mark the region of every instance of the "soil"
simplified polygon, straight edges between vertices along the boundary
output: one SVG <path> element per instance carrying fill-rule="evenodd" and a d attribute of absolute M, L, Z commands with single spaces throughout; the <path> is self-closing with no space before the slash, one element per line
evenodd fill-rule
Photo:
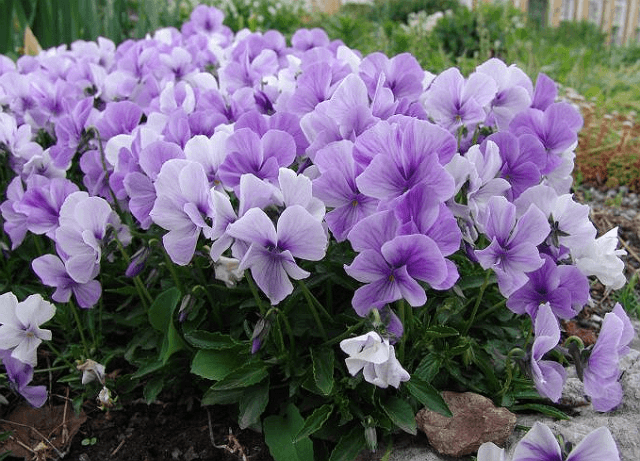
<path fill-rule="evenodd" d="M 43 409 L 34 410 L 23 404 L 11 409 L 0 407 L 0 434 L 7 429 L 13 430 L 13 438 L 0 443 L 0 454 L 10 448 L 21 459 L 31 460 L 118 461 L 144 461 L 167 460 L 190 461 L 235 461 L 239 460 L 262 461 L 272 460 L 261 434 L 248 429 L 240 430 L 231 415 L 222 407 L 203 408 L 196 403 L 192 405 L 177 404 L 172 398 L 149 405 L 143 402 L 130 402 L 121 405 L 122 409 L 105 412 L 97 408 L 94 402 L 85 402 L 83 414 L 75 415 L 64 396 L 53 396 Z M 622 207 L 600 206 L 595 203 L 592 207 L 592 219 L 601 234 L 615 226 L 619 226 L 619 236 L 628 254 L 624 257 L 628 276 L 640 270 L 640 214 L 631 209 L 632 220 Z M 578 334 L 587 345 L 596 339 L 597 323 L 590 320 L 595 315 L 601 317 L 614 304 L 602 287 L 596 284 L 592 291 L 595 306 L 587 307 L 575 321 L 565 323 L 564 328 L 571 334 Z M 575 197 L 585 201 L 585 195 L 578 190 Z M 370 456 L 362 456 L 362 461 L 370 460 Z"/>

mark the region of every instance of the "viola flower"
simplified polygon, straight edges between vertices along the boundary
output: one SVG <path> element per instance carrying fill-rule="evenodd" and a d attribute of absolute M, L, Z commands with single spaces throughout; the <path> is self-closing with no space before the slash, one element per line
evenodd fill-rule
<path fill-rule="evenodd" d="M 539 306 L 537 315 L 534 322 L 534 333 L 535 337 L 531 352 L 531 359 L 530 364 L 533 381 L 536 388 L 540 394 L 550 398 L 553 402 L 557 402 L 561 397 L 564 384 L 566 380 L 566 372 L 563 366 L 556 362 L 542 359 L 545 354 L 550 351 L 558 345 L 560 338 L 560 329 L 557 319 L 548 303 Z"/>
<path fill-rule="evenodd" d="M 296 148 L 294 139 L 290 134 L 279 130 L 269 130 L 261 137 L 249 128 L 242 128 L 233 133 L 226 141 L 227 155 L 218 168 L 218 174 L 224 186 L 235 188 L 239 185 L 241 176 L 249 172 L 261 179 L 266 179 L 274 184 L 277 180 L 279 167 L 287 167 L 293 163 L 296 155 Z"/>
<path fill-rule="evenodd" d="M 532 97 L 533 89 L 531 81 L 527 75 L 520 69 L 515 64 L 508 66 L 502 61 L 496 58 L 492 58 L 477 67 L 476 71 L 484 74 L 492 78 L 495 82 L 497 87 L 497 91 L 495 96 L 489 105 L 490 108 L 489 117 L 494 119 L 498 129 L 503 130 L 508 128 L 510 122 L 516 114 L 526 109 L 530 106 Z"/>
<path fill-rule="evenodd" d="M 572 249 L 571 255 L 576 266 L 587 276 L 594 275 L 609 289 L 618 289 L 623 287 L 626 283 L 626 277 L 624 274 L 625 263 L 619 258 L 627 253 L 624 249 L 616 249 L 619 242 L 617 234 L 618 228 L 617 226 L 600 237 L 584 242 L 582 246 Z"/>
<path fill-rule="evenodd" d="M 186 265 L 191 261 L 201 232 L 209 239 L 212 235 L 211 222 L 214 216 L 213 205 L 210 189 L 203 167 L 199 163 L 183 159 L 172 159 L 165 162 L 154 184 L 157 197 L 150 215 L 154 222 L 168 231 L 163 237 L 163 244 L 172 261 L 180 265 Z"/>
<path fill-rule="evenodd" d="M 466 127 L 471 133 L 476 125 L 485 120 L 486 116 L 484 109 L 495 97 L 497 90 L 497 86 L 494 80 L 485 74 L 478 72 L 474 72 L 466 80 L 457 68 L 450 68 L 439 74 L 433 81 L 424 96 L 423 103 L 426 111 L 435 121 L 438 125 L 443 127 L 452 133 L 456 133 L 459 128 Z"/>
<path fill-rule="evenodd" d="M 29 385 L 33 377 L 33 366 L 16 359 L 12 355 L 10 351 L 0 349 L 0 358 L 6 370 L 10 385 L 17 393 L 23 396 L 32 407 L 38 408 L 43 406 L 47 398 L 47 391 L 45 385 L 33 386 Z"/>
<path fill-rule="evenodd" d="M 326 214 L 325 219 L 328 226 L 337 241 L 344 241 L 355 224 L 365 217 L 374 213 L 379 201 L 360 192 L 356 184 L 356 178 L 364 170 L 354 160 L 352 155 L 353 145 L 350 141 L 341 141 L 330 144 L 316 153 L 315 164 L 322 175 L 313 180 L 313 195 L 323 201 L 326 206 L 333 209 Z"/>
<path fill-rule="evenodd" d="M 455 185 L 453 179 L 440 163 L 440 156 L 452 157 L 456 149 L 455 139 L 446 131 L 425 121 L 410 120 L 404 126 L 382 122 L 378 124 L 383 142 L 378 145 L 378 151 L 366 168 L 355 180 L 360 191 L 364 194 L 382 201 L 392 201 L 419 184 L 426 184 L 433 195 L 443 202 L 452 197 Z"/>
<path fill-rule="evenodd" d="M 353 377 L 361 370 L 366 381 L 381 388 L 393 387 L 398 388 L 401 382 L 409 381 L 410 377 L 409 373 L 403 369 L 395 354 L 394 346 L 390 345 L 389 339 L 382 339 L 378 333 L 373 331 L 361 336 L 342 340 L 339 347 L 350 356 L 344 360 L 350 373 Z"/>
<path fill-rule="evenodd" d="M 0 209 L 4 223 L 4 229 L 11 241 L 11 248 L 16 249 L 23 241 L 28 231 L 28 223 L 27 225 L 28 216 L 16 209 L 24 195 L 24 188 L 22 180 L 18 175 L 9 184 L 6 190 L 7 200 L 0 204 Z"/>
<path fill-rule="evenodd" d="M 418 307 L 424 304 L 427 298 L 424 288 L 419 284 L 418 280 L 437 286 L 446 280 L 448 275 L 448 266 L 437 244 L 429 237 L 423 234 L 403 235 L 396 236 L 394 229 L 398 227 L 398 223 L 392 211 L 377 213 L 360 221 L 351 231 L 348 237 L 354 249 L 360 252 L 349 266 L 344 267 L 347 274 L 366 285 L 357 289 L 351 302 L 358 315 L 365 316 L 371 309 L 380 308 L 389 303 L 404 298 L 412 307 Z"/>
<path fill-rule="evenodd" d="M 308 277 L 310 273 L 300 268 L 293 258 L 317 261 L 324 257 L 327 243 L 327 238 L 321 223 L 300 205 L 293 205 L 285 209 L 279 217 L 276 228 L 265 212 L 258 208 L 252 208 L 236 221 L 227 227 L 227 234 L 250 245 L 241 260 L 239 270 L 250 269 L 255 282 L 275 306 L 294 290 L 289 277 L 298 280 Z"/>
<path fill-rule="evenodd" d="M 529 280 L 525 285 L 513 293 L 507 300 L 507 307 L 516 313 L 521 314 L 526 313 L 535 319 L 540 305 L 546 303 L 550 306 L 555 316 L 562 319 L 570 319 L 576 316 L 589 299 L 589 282 L 586 276 L 582 274 L 578 268 L 572 265 L 558 265 L 549 255 L 541 255 L 545 262 L 540 268 L 527 274 Z"/>
<path fill-rule="evenodd" d="M 516 207 L 503 197 L 492 197 L 489 201 L 482 231 L 492 241 L 486 249 L 475 251 L 475 255 L 484 269 L 493 269 L 496 274 L 500 290 L 504 297 L 508 297 L 528 281 L 526 273 L 537 269 L 544 264 L 536 247 L 546 239 L 550 231 L 549 225 L 543 213 L 536 207 L 532 205 L 520 218 L 516 220 Z"/>
<path fill-rule="evenodd" d="M 63 262 L 57 255 L 47 254 L 37 258 L 32 261 L 32 267 L 34 271 L 44 285 L 57 288 L 51 297 L 54 301 L 64 303 L 68 302 L 72 293 L 81 308 L 89 308 L 94 306 L 98 301 L 101 295 L 102 288 L 100 283 L 95 278 L 99 272 L 99 267 L 95 266 L 90 274 L 86 282 L 79 282 L 73 279 L 68 273 Z"/>
<path fill-rule="evenodd" d="M 383 86 L 390 89 L 393 95 L 396 100 L 406 98 L 410 100 L 417 100 L 423 90 L 422 83 L 424 79 L 425 73 L 414 56 L 409 53 L 402 53 L 390 58 L 379 52 L 375 52 L 366 56 L 360 64 L 359 74 L 367 86 L 369 96 L 373 99 L 380 79 L 382 78 L 382 82 Z"/>
<path fill-rule="evenodd" d="M 620 304 L 617 302 L 612 312 L 606 314 L 596 343 L 593 347 L 585 368 L 583 378 L 585 392 L 591 399 L 593 407 L 596 411 L 607 412 L 618 406 L 622 400 L 623 391 L 619 381 L 620 376 L 619 361 L 621 356 L 626 355 L 629 351 L 628 345 L 632 340 L 635 334 L 633 327 L 626 313 Z"/>
<path fill-rule="evenodd" d="M 31 295 L 20 303 L 12 292 L 0 294 L 0 349 L 9 350 L 12 357 L 33 367 L 37 362 L 36 350 L 42 340 L 50 340 L 52 335 L 50 330 L 41 329 L 40 325 L 51 319 L 55 313 L 55 306 L 48 302 L 43 300 L 39 294 Z"/>
<path fill-rule="evenodd" d="M 596 461 L 606 460 L 611 461 L 620 461 L 620 456 L 614 440 L 608 428 L 603 426 L 592 431 L 579 443 L 574 447 L 565 459 L 562 448 L 548 426 L 536 421 L 533 426 L 525 436 L 518 442 L 513 453 L 512 457 L 508 457 L 504 451 L 491 442 L 487 442 L 479 447 L 477 461 L 536 461 L 540 460 L 549 461 Z"/>

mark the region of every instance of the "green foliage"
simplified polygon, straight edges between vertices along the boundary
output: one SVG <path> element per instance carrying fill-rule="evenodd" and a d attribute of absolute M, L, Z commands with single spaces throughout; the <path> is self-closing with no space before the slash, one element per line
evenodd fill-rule
<path fill-rule="evenodd" d="M 398 23 L 399 22 L 406 23 L 410 14 L 424 11 L 428 14 L 432 14 L 436 12 L 450 10 L 454 11 L 462 8 L 460 4 L 457 0 L 375 0 L 371 12 L 371 16 L 374 20 L 383 17 L 387 20 Z"/>
<path fill-rule="evenodd" d="M 640 295 L 638 291 L 638 284 L 639 276 L 638 272 L 635 272 L 628 281 L 626 285 L 622 289 L 618 290 L 613 293 L 613 298 L 623 306 L 625 310 L 633 315 L 640 320 Z"/>

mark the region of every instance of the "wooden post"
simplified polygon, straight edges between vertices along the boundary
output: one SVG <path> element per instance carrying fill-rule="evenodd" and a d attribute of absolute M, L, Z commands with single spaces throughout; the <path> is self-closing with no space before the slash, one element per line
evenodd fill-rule
<path fill-rule="evenodd" d="M 562 10 L 562 0 L 549 0 L 548 20 L 547 22 L 549 26 L 554 27 L 558 26 L 561 20 Z"/>
<path fill-rule="evenodd" d="M 640 27 L 640 0 L 628 0 L 627 7 L 627 18 L 626 25 L 623 37 L 623 43 L 627 45 L 636 39 L 637 31 L 638 27 Z"/>
<path fill-rule="evenodd" d="M 611 31 L 613 23 L 613 19 L 615 8 L 615 0 L 606 0 L 603 6 L 602 25 L 602 31 L 608 35 L 610 41 L 611 37 Z"/>
<path fill-rule="evenodd" d="M 331 14 L 336 13 L 340 8 L 342 4 L 342 0 L 311 0 L 312 8 L 316 11 L 320 11 Z"/>
<path fill-rule="evenodd" d="M 575 20 L 579 21 L 588 19 L 589 9 L 589 0 L 577 0 L 577 6 L 576 11 Z"/>

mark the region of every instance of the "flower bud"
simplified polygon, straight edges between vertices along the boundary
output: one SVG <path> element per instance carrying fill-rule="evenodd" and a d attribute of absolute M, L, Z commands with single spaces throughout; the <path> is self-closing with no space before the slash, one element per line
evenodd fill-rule
<path fill-rule="evenodd" d="M 136 251 L 132 257 L 130 263 L 125 272 L 125 277 L 132 278 L 140 274 L 144 268 L 150 252 L 149 248 L 145 246 Z"/>

